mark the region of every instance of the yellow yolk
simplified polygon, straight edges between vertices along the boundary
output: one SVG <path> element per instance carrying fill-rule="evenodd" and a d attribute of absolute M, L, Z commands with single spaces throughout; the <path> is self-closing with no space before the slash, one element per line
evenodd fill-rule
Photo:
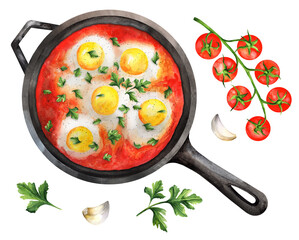
<path fill-rule="evenodd" d="M 77 53 L 77 61 L 81 68 L 88 70 L 94 70 L 96 69 L 103 63 L 105 55 L 103 50 L 101 46 L 98 44 L 94 42 L 86 42 L 79 47 Z"/>
<path fill-rule="evenodd" d="M 113 114 L 116 110 L 118 106 L 119 98 L 117 91 L 113 88 L 109 86 L 103 86 L 98 88 L 93 92 L 91 100 L 92 108 L 93 106 L 94 111 L 101 115 L 108 115 Z"/>
<path fill-rule="evenodd" d="M 134 75 L 138 75 L 146 71 L 146 70 L 148 66 L 148 60 L 146 54 L 141 50 L 137 48 L 132 48 L 126 50 L 122 53 L 120 61 L 120 65 L 123 71 L 129 74 Z"/>
<path fill-rule="evenodd" d="M 74 128 L 68 133 L 66 143 L 69 149 L 70 149 L 77 152 L 85 152 L 89 150 L 90 150 L 89 144 L 90 146 L 93 142 L 93 136 L 90 130 L 85 127 L 81 126 Z"/>
<path fill-rule="evenodd" d="M 149 99 L 141 104 L 141 109 L 140 109 L 138 114 L 140 119 L 144 124 L 149 123 L 153 126 L 159 125 L 162 121 L 163 122 L 167 115 L 167 110 L 165 105 L 164 104 L 164 103 L 157 99 Z"/>

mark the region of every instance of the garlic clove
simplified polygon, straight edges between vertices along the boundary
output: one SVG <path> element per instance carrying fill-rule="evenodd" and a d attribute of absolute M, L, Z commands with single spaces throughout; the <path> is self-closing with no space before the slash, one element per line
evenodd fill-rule
<path fill-rule="evenodd" d="M 211 125 L 212 130 L 215 135 L 220 139 L 226 141 L 231 141 L 235 139 L 236 138 L 236 134 L 232 133 L 225 128 L 222 123 L 218 114 L 216 114 L 212 120 Z"/>
<path fill-rule="evenodd" d="M 109 206 L 109 201 L 106 201 L 106 202 L 100 205 L 99 206 L 86 208 L 82 211 L 83 215 L 88 222 L 92 224 L 97 225 L 104 222 L 107 218 L 109 214 L 110 204 Z"/>

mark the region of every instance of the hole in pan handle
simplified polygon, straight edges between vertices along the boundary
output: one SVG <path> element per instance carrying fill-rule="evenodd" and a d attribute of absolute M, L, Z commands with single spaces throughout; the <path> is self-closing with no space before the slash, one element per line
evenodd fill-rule
<path fill-rule="evenodd" d="M 25 36 L 31 28 L 34 28 L 46 30 L 51 30 L 55 29 L 58 25 L 47 23 L 31 20 L 24 25 L 24 26 L 15 38 L 11 44 L 12 47 L 15 54 L 24 73 L 25 73 L 26 69 L 28 65 L 28 62 L 25 57 L 19 45 L 21 41 Z"/>
<path fill-rule="evenodd" d="M 242 209 L 249 214 L 254 215 L 260 215 L 266 210 L 267 206 L 267 199 L 265 195 L 261 192 L 245 182 L 210 161 L 194 149 L 190 142 L 189 137 L 188 137 L 184 144 L 172 161 L 173 162 L 179 163 L 193 170 L 199 174 L 212 184 L 221 192 L 233 202 Z M 250 195 L 255 199 L 255 202 L 251 202 L 241 195 L 237 189 L 241 189 Z"/>

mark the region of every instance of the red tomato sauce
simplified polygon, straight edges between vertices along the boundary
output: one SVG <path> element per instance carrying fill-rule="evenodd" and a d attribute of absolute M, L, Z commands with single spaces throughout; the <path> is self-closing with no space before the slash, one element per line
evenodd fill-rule
<path fill-rule="evenodd" d="M 147 33 L 134 28 L 133 27 L 108 24 L 100 24 L 84 28 L 72 34 L 57 45 L 45 61 L 41 69 L 38 79 L 36 90 L 36 102 L 37 112 L 42 129 L 46 137 L 52 144 L 56 148 L 69 159 L 75 163 L 86 167 L 98 170 L 117 170 L 128 169 L 146 163 L 158 155 L 169 142 L 181 117 L 184 103 L 180 74 L 177 66 L 172 57 L 162 45 Z M 146 91 L 156 91 L 163 93 L 170 86 L 172 90 L 172 94 L 166 99 L 170 102 L 172 108 L 171 119 L 172 122 L 163 136 L 159 139 L 158 143 L 154 146 L 148 144 L 143 146 L 139 149 L 135 148 L 129 140 L 122 137 L 114 146 L 108 138 L 107 130 L 99 123 L 99 135 L 102 141 L 102 146 L 94 153 L 86 157 L 78 159 L 73 156 L 62 147 L 57 145 L 61 123 L 65 119 L 69 109 L 78 106 L 80 99 L 67 95 L 67 100 L 64 102 L 56 102 L 57 95 L 61 94 L 61 89 L 57 85 L 59 77 L 62 75 L 61 67 L 64 66 L 68 67 L 65 61 L 67 51 L 83 38 L 92 35 L 98 35 L 107 39 L 113 37 L 117 37 L 120 45 L 127 41 L 136 41 L 140 43 L 149 44 L 153 46 L 158 53 L 160 58 L 158 62 L 160 68 L 157 75 L 157 79 L 150 84 Z M 110 161 L 104 160 L 103 157 L 107 152 L 112 156 Z M 52 122 L 52 127 L 49 132 L 45 128 L 49 120 Z M 117 130 L 122 136 L 122 128 L 118 124 Z M 50 90 L 52 94 L 44 94 L 42 90 Z M 73 74 L 69 68 L 63 72 Z M 106 79 L 110 79 L 110 75 L 107 74 Z M 80 117 L 80 108 L 78 112 Z"/>

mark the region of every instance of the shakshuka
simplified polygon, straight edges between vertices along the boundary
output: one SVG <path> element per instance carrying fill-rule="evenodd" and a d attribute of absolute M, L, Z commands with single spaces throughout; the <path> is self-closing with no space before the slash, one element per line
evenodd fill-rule
<path fill-rule="evenodd" d="M 44 133 L 48 140 L 63 154 L 69 159 L 79 165 L 98 170 L 117 170 L 128 169 L 145 163 L 157 156 L 169 142 L 182 115 L 184 101 L 179 70 L 172 57 L 162 45 L 147 33 L 129 26 L 106 24 L 98 24 L 76 31 L 57 45 L 43 64 L 39 75 L 36 90 L 36 104 L 38 117 Z"/>

